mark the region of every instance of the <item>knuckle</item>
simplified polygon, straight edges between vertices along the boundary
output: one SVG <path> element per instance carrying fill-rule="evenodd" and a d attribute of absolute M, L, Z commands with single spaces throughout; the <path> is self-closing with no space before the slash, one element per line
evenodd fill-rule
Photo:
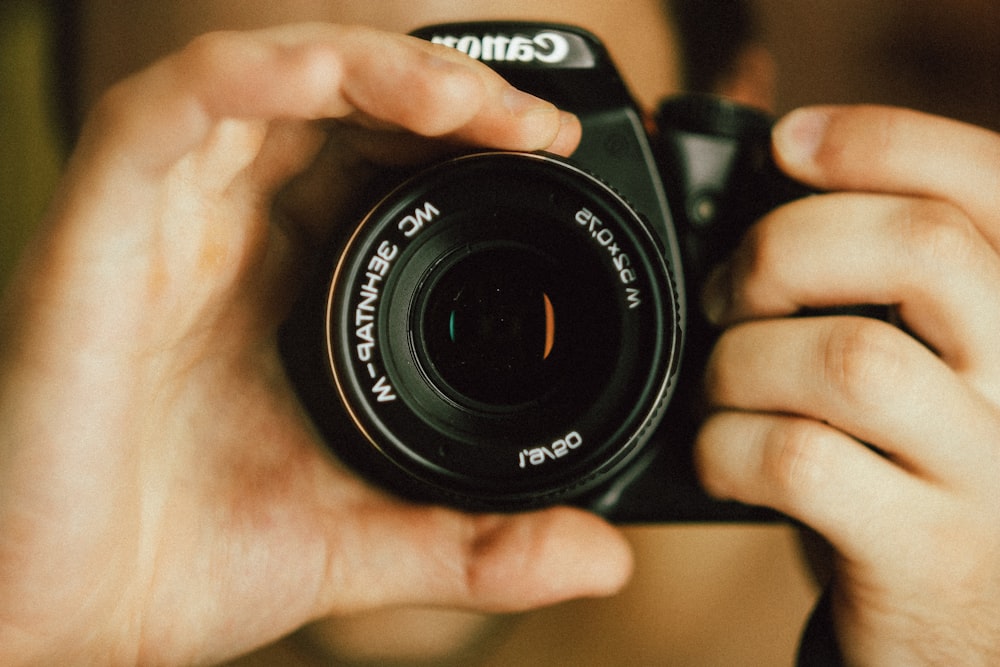
<path fill-rule="evenodd" d="M 419 64 L 414 68 L 414 74 L 407 79 L 413 86 L 412 95 L 422 101 L 421 105 L 404 105 L 399 110 L 402 124 L 418 134 L 429 137 L 443 136 L 453 131 L 473 118 L 481 109 L 486 93 L 486 87 L 479 75 L 468 66 L 452 66 L 445 69 L 432 67 L 429 63 L 436 57 L 425 52 L 418 55 Z"/>
<path fill-rule="evenodd" d="M 773 493 L 794 505 L 817 493 L 828 475 L 833 455 L 832 444 L 828 429 L 817 422 L 804 419 L 789 419 L 773 430 L 765 445 L 762 474 L 769 482 Z"/>
<path fill-rule="evenodd" d="M 377 75 L 373 77 L 377 84 L 359 81 L 355 76 L 350 85 L 355 104 L 378 117 L 417 135 L 432 138 L 441 137 L 455 131 L 475 117 L 480 112 L 487 94 L 487 87 L 475 61 L 464 62 L 452 56 L 443 59 L 438 51 L 447 47 L 424 48 L 421 44 L 421 48 L 399 48 L 384 57 Z M 384 89 L 398 88 L 401 94 L 385 96 Z M 354 67 L 373 67 L 371 63 Z M 354 76 L 356 70 L 347 73 Z"/>
<path fill-rule="evenodd" d="M 942 270 L 953 270 L 956 265 L 964 265 L 974 257 L 982 241 L 979 233 L 972 221 L 959 208 L 944 202 L 919 200 L 907 202 L 900 227 L 903 245 L 911 256 L 913 265 L 927 268 L 935 274 Z"/>
<path fill-rule="evenodd" d="M 192 65 L 202 67 L 211 66 L 230 57 L 234 49 L 242 47 L 246 42 L 247 38 L 244 34 L 237 31 L 218 30 L 201 34 L 193 38 L 183 49 L 180 54 L 183 59 Z"/>
<path fill-rule="evenodd" d="M 828 331 L 825 343 L 820 352 L 821 358 L 819 366 L 822 370 L 821 380 L 829 387 L 832 394 L 837 396 L 853 410 L 865 410 L 877 408 L 882 404 L 882 397 L 899 387 L 906 367 L 906 352 L 898 331 L 892 326 L 878 320 L 859 318 L 840 318 Z"/>
<path fill-rule="evenodd" d="M 107 165 L 116 163 L 125 151 L 133 152 L 138 142 L 142 141 L 147 127 L 142 124 L 143 112 L 146 102 L 142 87 L 134 77 L 129 77 L 114 84 L 104 91 L 88 111 L 86 119 L 81 131 L 81 137 L 75 149 L 91 155 L 96 152 L 109 159 L 115 156 Z"/>

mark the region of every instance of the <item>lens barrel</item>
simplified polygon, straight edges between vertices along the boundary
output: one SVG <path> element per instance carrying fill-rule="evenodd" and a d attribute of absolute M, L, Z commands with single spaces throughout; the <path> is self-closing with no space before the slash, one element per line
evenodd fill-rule
<path fill-rule="evenodd" d="M 670 396 L 681 350 L 677 294 L 658 239 L 639 215 L 607 185 L 568 162 L 545 154 L 481 153 L 452 159 L 413 176 L 376 206 L 357 229 L 341 255 L 329 289 L 326 316 L 327 360 L 344 407 L 366 440 L 384 458 L 439 495 L 466 505 L 513 509 L 545 504 L 583 492 L 612 475 L 637 452 Z"/>

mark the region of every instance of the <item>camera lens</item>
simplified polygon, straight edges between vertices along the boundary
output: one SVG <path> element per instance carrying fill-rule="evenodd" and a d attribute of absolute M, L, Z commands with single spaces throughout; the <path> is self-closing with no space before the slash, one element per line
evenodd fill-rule
<path fill-rule="evenodd" d="M 563 160 L 535 154 L 487 153 L 450 160 L 412 177 L 373 209 L 344 248 L 329 290 L 326 328 L 330 368 L 345 408 L 373 450 L 423 485 L 468 505 L 512 509 L 550 502 L 594 485 L 633 456 L 668 396 L 679 353 L 678 315 L 673 284 L 660 247 L 644 221 L 612 189 Z"/>

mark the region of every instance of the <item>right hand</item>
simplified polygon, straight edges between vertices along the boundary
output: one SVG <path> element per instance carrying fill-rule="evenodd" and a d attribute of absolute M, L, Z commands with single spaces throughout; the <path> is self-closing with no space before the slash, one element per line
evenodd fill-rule
<path fill-rule="evenodd" d="M 852 105 L 793 111 L 774 131 L 776 158 L 791 176 L 827 193 L 779 207 L 757 224 L 706 291 L 709 314 L 728 328 L 717 344 L 706 373 L 707 392 L 717 410 L 701 430 L 697 451 L 703 483 L 718 496 L 772 507 L 814 529 L 833 546 L 832 614 L 840 646 L 849 665 L 998 664 L 1000 653 L 1000 351 L 1000 135 L 977 127 L 904 109 Z M 867 303 L 893 305 L 903 327 L 858 317 L 791 317 L 802 309 Z"/>

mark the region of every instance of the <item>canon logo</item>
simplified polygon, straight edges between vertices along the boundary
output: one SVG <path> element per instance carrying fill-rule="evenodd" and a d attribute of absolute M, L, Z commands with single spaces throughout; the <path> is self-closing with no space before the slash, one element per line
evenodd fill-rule
<path fill-rule="evenodd" d="M 495 35 L 433 36 L 431 42 L 454 48 L 475 59 L 487 62 L 531 63 L 536 62 L 548 65 L 555 65 L 563 63 L 572 51 L 567 37 L 556 32 L 547 31 L 538 33 L 533 36 L 518 35 L 510 36 L 499 34 Z"/>

